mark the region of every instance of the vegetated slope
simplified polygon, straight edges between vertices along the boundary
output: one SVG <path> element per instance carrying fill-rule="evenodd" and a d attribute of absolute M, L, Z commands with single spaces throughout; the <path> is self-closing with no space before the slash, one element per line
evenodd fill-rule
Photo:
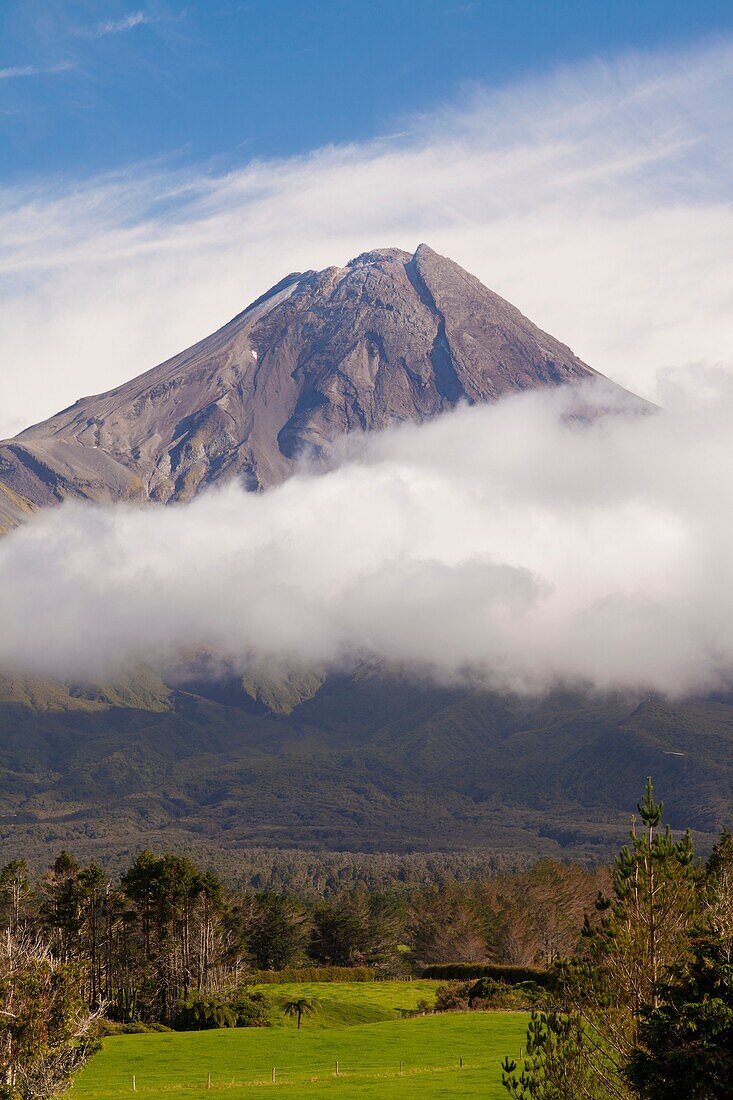
<path fill-rule="evenodd" d="M 733 700 L 726 698 L 663 703 L 651 698 L 587 698 L 567 694 L 532 700 L 430 686 L 366 667 L 347 676 L 327 677 L 315 694 L 286 713 L 268 711 L 246 692 L 232 705 L 179 685 L 175 689 L 148 679 L 86 698 L 67 685 L 46 698 L 43 685 L 14 683 L 15 701 L 0 706 L 0 838 L 9 857 L 18 854 L 42 863 L 54 849 L 67 845 L 78 855 L 113 862 L 143 846 L 186 851 L 235 871 L 239 852 L 251 847 L 403 852 L 479 848 L 524 856 L 605 857 L 617 848 L 645 775 L 653 774 L 672 826 L 693 826 L 702 845 L 730 819 L 733 806 Z"/>
<path fill-rule="evenodd" d="M 207 1074 L 211 1072 L 213 1087 L 232 1100 L 250 1095 L 272 1082 L 272 1067 L 276 1069 L 277 1095 L 289 1098 L 311 1097 L 396 1098 L 463 1097 L 472 1095 L 498 1100 L 503 1096 L 500 1064 L 505 1055 L 516 1056 L 526 1034 L 527 1016 L 521 1013 L 454 1013 L 350 1027 L 300 1030 L 285 1027 L 234 1029 L 202 1032 L 120 1036 L 104 1040 L 104 1048 L 75 1082 L 74 1094 L 92 1100 L 111 1100 L 131 1087 L 131 1074 L 135 1074 L 138 1094 L 158 1096 L 185 1090 L 185 1096 L 202 1100 L 212 1094 L 206 1090 Z M 340 1077 L 334 1076 L 338 1059 Z"/>
<path fill-rule="evenodd" d="M 331 440 L 354 429 L 380 429 L 396 421 L 424 421 L 462 401 L 489 402 L 511 392 L 581 381 L 596 375 L 564 345 L 532 324 L 520 312 L 450 260 L 421 244 L 413 255 L 390 247 L 359 255 L 345 267 L 289 275 L 220 330 L 165 363 L 102 395 L 89 397 L 0 445 L 0 531 L 22 520 L 29 510 L 67 499 L 185 501 L 211 483 L 238 477 L 248 488 L 264 488 L 283 481 L 292 471 L 296 458 L 304 452 L 317 461 L 327 457 Z"/>
<path fill-rule="evenodd" d="M 302 997 L 313 1005 L 313 1012 L 302 1017 L 301 1029 L 324 1029 L 400 1020 L 403 1013 L 416 1010 L 421 1000 L 433 1005 L 438 987 L 443 983 L 436 980 L 413 979 L 409 981 L 383 980 L 372 982 L 300 982 L 257 985 L 253 987 L 263 993 L 271 1008 L 271 1018 L 275 1024 L 297 1028 L 296 1018 L 284 1016 L 284 1005 Z"/>

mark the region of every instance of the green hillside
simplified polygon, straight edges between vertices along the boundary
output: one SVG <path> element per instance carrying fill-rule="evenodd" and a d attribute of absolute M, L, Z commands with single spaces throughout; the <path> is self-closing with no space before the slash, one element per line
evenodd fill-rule
<path fill-rule="evenodd" d="M 278 1097 L 442 1097 L 475 1095 L 498 1100 L 504 1094 L 500 1084 L 500 1062 L 506 1054 L 517 1054 L 525 1036 L 526 1018 L 520 1014 L 496 1013 L 443 1014 L 441 1015 L 347 1027 L 296 1029 L 283 1027 L 116 1037 L 105 1040 L 104 1047 L 74 1085 L 74 1094 L 85 1100 L 107 1100 L 131 1094 L 133 1074 L 138 1094 L 150 1096 L 179 1095 L 193 1099 L 210 1095 L 213 1090 L 233 1098 L 260 1095 L 263 1088 L 271 1087 L 273 1066 Z M 205 1087 L 211 1072 L 212 1091 Z"/>
<path fill-rule="evenodd" d="M 733 811 L 733 704 L 730 697 L 664 703 L 651 698 L 592 698 L 568 694 L 529 700 L 427 685 L 365 666 L 349 676 L 287 678 L 266 690 L 261 680 L 169 685 L 146 673 L 124 683 L 95 689 L 35 681 L 0 681 L 0 838 L 8 853 L 44 860 L 55 847 L 70 846 L 78 856 L 114 863 L 144 845 L 188 852 L 222 865 L 235 863 L 239 852 L 254 847 L 393 852 L 478 849 L 521 856 L 606 858 L 628 824 L 628 807 L 635 804 L 642 776 L 651 773 L 664 793 L 671 825 L 692 825 L 703 849 Z M 276 686 L 278 711 L 268 710 L 262 699 L 273 700 Z"/>
<path fill-rule="evenodd" d="M 420 1001 L 434 1003 L 435 993 L 441 982 L 428 980 L 407 981 L 351 982 L 302 982 L 255 986 L 263 992 L 272 1007 L 273 1020 L 280 1024 L 296 1027 L 296 1020 L 284 1015 L 283 1006 L 289 1001 L 304 998 L 312 1003 L 314 1012 L 302 1018 L 301 1029 L 342 1027 L 401 1019 L 403 1012 L 416 1009 Z"/>

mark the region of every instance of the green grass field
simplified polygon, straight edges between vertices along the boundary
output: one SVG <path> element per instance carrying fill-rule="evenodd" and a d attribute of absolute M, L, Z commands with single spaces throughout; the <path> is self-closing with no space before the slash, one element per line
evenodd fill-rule
<path fill-rule="evenodd" d="M 304 1022 L 300 1032 L 277 1012 L 273 1028 L 115 1036 L 104 1041 L 104 1047 L 76 1082 L 73 1093 L 84 1100 L 110 1100 L 131 1094 L 134 1074 L 138 1094 L 149 1096 L 180 1095 L 191 1100 L 220 1092 L 231 1098 L 257 1096 L 264 1087 L 289 1100 L 299 1097 L 370 1098 L 392 1097 L 419 1098 L 477 1096 L 498 1100 L 506 1095 L 500 1085 L 500 1062 L 506 1054 L 516 1055 L 524 1041 L 526 1016 L 512 1013 L 464 1013 L 401 1019 L 397 1009 L 413 1007 L 421 997 L 429 996 L 437 983 L 317 983 L 267 987 L 275 1007 L 298 995 L 318 1002 L 318 1014 Z M 205 1086 L 211 1073 L 212 1090 Z"/>
<path fill-rule="evenodd" d="M 414 1010 L 422 999 L 433 1005 L 437 988 L 444 983 L 430 980 L 415 980 L 408 982 L 397 981 L 363 982 L 300 983 L 264 984 L 253 987 L 265 994 L 273 1007 L 273 1020 L 275 1024 L 296 1027 L 296 1020 L 284 1016 L 282 1007 L 286 1002 L 305 997 L 315 1005 L 313 1016 L 303 1017 L 301 1027 L 328 1028 L 389 1021 L 402 1018 L 402 1010 Z"/>

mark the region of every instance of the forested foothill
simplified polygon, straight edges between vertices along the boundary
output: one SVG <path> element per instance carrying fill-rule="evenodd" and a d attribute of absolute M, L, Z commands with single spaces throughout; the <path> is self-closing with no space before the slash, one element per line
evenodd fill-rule
<path fill-rule="evenodd" d="M 83 995 L 91 1007 L 103 1002 L 107 1020 L 188 1027 L 191 999 L 217 999 L 231 1004 L 253 983 L 300 980 L 408 978 L 436 969 L 435 977 L 452 977 L 448 963 L 479 977 L 491 962 L 505 967 L 511 978 L 531 968 L 544 970 L 557 959 L 576 952 L 584 912 L 607 881 L 607 870 L 543 861 L 524 871 L 488 873 L 465 882 L 444 873 L 439 884 L 418 886 L 397 882 L 377 888 L 349 882 L 326 893 L 236 890 L 183 856 L 142 851 L 116 881 L 95 863 L 81 864 L 65 850 L 41 876 L 31 876 L 22 860 L 12 860 L 0 871 L 0 901 L 4 923 L 12 935 L 32 933 L 48 945 L 55 958 L 81 968 Z"/>
<path fill-rule="evenodd" d="M 5 931 L 0 959 L 0 1067 L 7 1097 L 52 1096 L 65 1089 L 104 1035 L 136 1031 L 267 1027 L 287 1016 L 306 1026 L 319 1009 L 305 983 L 357 983 L 425 979 L 410 1015 L 488 1010 L 531 1012 L 523 1058 L 508 1058 L 498 1073 L 514 1100 L 725 1098 L 733 1072 L 733 837 L 725 830 L 706 862 L 695 856 L 691 834 L 671 834 L 649 782 L 629 839 L 612 866 L 590 867 L 544 860 L 525 868 L 488 867 L 465 875 L 436 856 L 434 881 L 424 881 L 425 863 L 410 877 L 386 861 L 376 884 L 373 869 L 360 880 L 354 865 L 337 872 L 333 854 L 286 871 L 300 888 L 241 888 L 181 855 L 140 851 L 117 877 L 62 850 L 45 872 L 31 873 L 22 858 L 9 861 L 0 872 L 0 915 Z"/>

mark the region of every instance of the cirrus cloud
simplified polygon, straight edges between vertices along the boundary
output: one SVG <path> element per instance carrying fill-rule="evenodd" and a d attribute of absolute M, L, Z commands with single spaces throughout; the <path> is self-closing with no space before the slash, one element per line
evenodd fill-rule
<path fill-rule="evenodd" d="M 252 163 L 230 170 L 145 164 L 95 179 L 40 182 L 0 193 L 0 340 L 6 380 L 0 434 L 9 434 L 80 397 L 120 383 L 209 333 L 290 270 L 329 266 L 378 245 L 412 248 L 422 240 L 461 263 L 599 370 L 655 400 L 665 374 L 696 364 L 727 366 L 733 341 L 733 186 L 727 153 L 733 133 L 733 47 L 725 40 L 674 55 L 642 55 L 570 67 L 545 78 L 502 90 L 468 89 L 459 103 L 407 124 L 400 133 L 375 142 L 325 148 L 303 157 Z"/>

